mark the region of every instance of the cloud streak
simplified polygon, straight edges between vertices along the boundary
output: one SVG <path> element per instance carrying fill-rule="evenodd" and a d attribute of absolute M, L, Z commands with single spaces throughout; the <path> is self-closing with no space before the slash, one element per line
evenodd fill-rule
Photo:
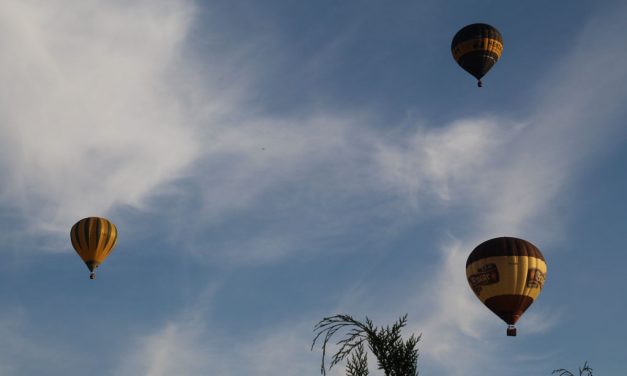
<path fill-rule="evenodd" d="M 159 6 L 151 2 L 140 1 L 131 3 L 87 1 L 69 11 L 64 11 L 70 4 L 61 0 L 43 4 L 37 2 L 7 1 L 2 4 L 0 70 L 3 88 L 0 98 L 1 170 L 4 177 L 0 198 L 3 205 L 21 211 L 34 229 L 65 232 L 73 222 L 85 216 L 107 214 L 114 205 L 140 206 L 144 198 L 159 184 L 182 175 L 185 169 L 198 155 L 198 147 L 182 97 L 187 89 L 175 80 L 185 81 L 186 64 L 182 59 L 184 38 L 190 26 L 192 3 L 159 1 Z"/>
<path fill-rule="evenodd" d="M 211 325 L 211 312 L 203 309 L 192 312 L 192 317 L 185 316 L 178 320 L 169 322 L 150 335 L 137 339 L 133 346 L 135 350 L 129 353 L 113 373 L 117 375 L 139 374 L 149 376 L 156 376 L 176 374 L 187 375 L 205 375 L 209 373 L 214 375 L 231 376 L 250 374 L 268 376 L 280 374 L 291 375 L 306 374 L 316 370 L 317 358 L 310 351 L 309 328 L 301 323 L 281 323 L 280 326 L 253 333 L 237 338 L 231 337 L 218 326 Z"/>

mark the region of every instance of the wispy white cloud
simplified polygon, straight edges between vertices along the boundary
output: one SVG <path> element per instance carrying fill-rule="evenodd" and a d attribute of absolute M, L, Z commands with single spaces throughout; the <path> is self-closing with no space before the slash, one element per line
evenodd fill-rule
<path fill-rule="evenodd" d="M 184 174 L 184 169 L 198 155 L 199 150 L 183 99 L 186 94 L 183 41 L 189 29 L 193 7 L 191 2 L 112 2 L 84 1 L 79 5 L 64 1 L 39 2 L 33 1 L 4 1 L 0 7 L 1 29 L 0 74 L 3 84 L 0 100 L 1 170 L 4 178 L 0 197 L 2 204 L 13 208 L 29 218 L 29 224 L 39 230 L 66 231 L 68 225 L 85 216 L 106 214 L 113 205 L 140 205 L 147 194 L 159 184 Z"/>
<path fill-rule="evenodd" d="M 379 143 L 377 160 L 380 165 L 382 179 L 406 195 L 406 199 L 415 205 L 421 200 L 437 200 L 445 204 L 450 202 L 458 204 L 464 201 L 472 201 L 492 193 L 480 181 L 494 178 L 494 167 L 504 162 L 493 157 L 502 154 L 502 150 L 507 147 L 513 138 L 522 131 L 523 125 L 510 124 L 505 120 L 494 118 L 462 119 L 440 128 L 421 128 L 403 140 L 395 139 L 390 142 Z"/>
<path fill-rule="evenodd" d="M 199 334 L 202 330 L 202 322 L 192 321 L 193 322 L 176 323 L 172 322 L 167 324 L 157 332 L 149 336 L 139 339 L 135 344 L 137 351 L 131 354 L 129 358 L 124 359 L 119 367 L 113 373 L 119 375 L 125 375 L 136 374 L 150 376 L 160 376 L 176 374 L 185 375 L 197 375 L 206 374 L 208 368 L 223 363 L 219 355 L 205 344 L 200 342 Z"/>
<path fill-rule="evenodd" d="M 311 335 L 309 323 L 305 326 L 294 322 L 282 323 L 276 327 L 234 338 L 217 325 L 212 325 L 211 314 L 205 311 L 202 316 L 192 319 L 188 317 L 167 323 L 152 334 L 138 339 L 133 342 L 134 351 L 129 352 L 121 361 L 114 374 L 124 375 L 135 374 L 154 376 L 177 374 L 186 375 L 207 375 L 234 376 L 248 374 L 263 376 L 281 375 L 296 375 L 314 372 L 319 364 L 319 357 L 310 351 Z"/>
<path fill-rule="evenodd" d="M 317 252 L 323 251 L 325 247 L 315 246 L 330 238 L 347 235 L 356 224 L 364 221 L 364 213 L 374 213 L 375 217 L 383 217 L 379 205 L 371 201 L 371 194 L 378 190 L 379 170 L 374 164 L 374 138 L 377 132 L 368 129 L 366 114 L 337 115 L 329 114 L 300 118 L 250 119 L 224 127 L 206 142 L 205 155 L 194 164 L 196 175 L 178 186 L 191 200 L 191 204 L 170 208 L 166 199 L 160 202 L 171 210 L 182 210 L 181 214 L 196 219 L 172 225 L 173 235 L 177 243 L 204 259 L 225 264 L 249 265 L 274 261 L 291 254 L 294 250 L 303 251 L 308 248 Z M 235 244 L 230 244 L 227 237 L 214 237 L 209 247 L 203 239 L 208 232 L 217 233 L 222 229 L 231 233 L 242 231 Z M 227 239 L 221 244 L 219 239 Z"/>

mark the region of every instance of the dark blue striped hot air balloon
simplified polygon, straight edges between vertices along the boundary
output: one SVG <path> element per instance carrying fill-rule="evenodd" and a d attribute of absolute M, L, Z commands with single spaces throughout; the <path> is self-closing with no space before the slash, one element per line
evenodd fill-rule
<path fill-rule="evenodd" d="M 490 25 L 482 23 L 475 23 L 464 27 L 455 34 L 451 45 L 451 49 L 454 59 L 462 68 L 475 77 L 478 81 L 478 86 L 482 87 L 481 79 L 494 65 L 499 59 L 503 50 L 503 42 L 501 34 L 497 29 Z"/>

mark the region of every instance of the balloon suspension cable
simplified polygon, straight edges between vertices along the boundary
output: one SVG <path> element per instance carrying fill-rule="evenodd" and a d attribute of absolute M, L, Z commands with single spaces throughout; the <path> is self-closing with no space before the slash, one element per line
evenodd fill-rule
<path fill-rule="evenodd" d="M 93 271 L 91 274 L 90 272 L 90 277 L 88 277 L 92 280 L 96 279 L 95 278 L 95 274 Z"/>
<path fill-rule="evenodd" d="M 481 80 L 478 80 L 477 85 L 478 87 L 482 87 L 483 85 Z"/>
<path fill-rule="evenodd" d="M 507 336 L 516 336 L 517 332 L 516 327 L 513 325 L 508 325 L 507 332 Z"/>

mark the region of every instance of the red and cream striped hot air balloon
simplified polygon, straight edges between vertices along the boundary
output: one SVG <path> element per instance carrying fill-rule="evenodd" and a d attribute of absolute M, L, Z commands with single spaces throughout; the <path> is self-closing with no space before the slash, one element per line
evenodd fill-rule
<path fill-rule="evenodd" d="M 544 284 L 547 272 L 547 266 L 544 257 L 538 248 L 526 240 L 510 237 L 499 237 L 484 242 L 477 246 L 468 257 L 466 265 L 466 275 L 471 288 L 479 299 L 493 312 L 508 324 L 507 336 L 516 336 L 516 329 L 514 325 L 525 311 L 534 301 L 538 296 Z"/>
<path fill-rule="evenodd" d="M 116 244 L 117 238 L 117 229 L 115 225 L 105 218 L 97 217 L 89 217 L 79 220 L 71 229 L 70 236 L 72 244 L 78 254 L 85 263 L 90 271 L 90 279 L 95 279 L 95 270 L 108 256 Z"/>

